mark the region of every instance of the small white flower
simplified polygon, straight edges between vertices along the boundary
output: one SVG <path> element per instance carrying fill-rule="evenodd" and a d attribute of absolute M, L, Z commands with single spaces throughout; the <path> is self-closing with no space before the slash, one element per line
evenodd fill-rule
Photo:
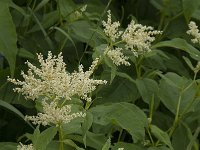
<path fill-rule="evenodd" d="M 122 31 L 117 31 L 120 29 L 118 29 L 120 26 L 119 20 L 118 22 L 114 22 L 112 23 L 111 15 L 111 11 L 110 10 L 106 11 L 108 12 L 107 18 L 108 16 L 107 22 L 103 21 L 102 22 L 104 29 L 105 34 L 106 34 L 114 43 L 116 39 L 119 38 L 122 33 Z"/>
<path fill-rule="evenodd" d="M 124 65 L 126 66 L 130 66 L 130 63 L 126 60 L 128 60 L 128 57 L 123 55 L 125 54 L 122 53 L 122 51 L 123 49 L 118 47 L 114 49 L 111 49 L 108 47 L 107 46 L 104 52 L 104 54 L 108 56 L 113 62 L 116 66 Z"/>
<path fill-rule="evenodd" d="M 74 12 L 75 16 L 76 19 L 77 17 L 77 19 L 81 17 L 82 17 L 83 13 L 86 11 L 87 5 L 85 5 L 81 7 L 80 10 L 78 10 Z"/>
<path fill-rule="evenodd" d="M 118 148 L 118 150 L 124 150 L 124 148 Z"/>
<path fill-rule="evenodd" d="M 64 123 L 65 124 L 70 122 L 74 119 L 78 117 L 85 117 L 86 115 L 86 114 L 81 112 L 71 113 L 71 106 L 69 105 L 65 105 L 61 107 L 58 107 L 58 104 L 54 101 L 49 104 L 45 101 L 42 102 L 43 108 L 43 113 L 38 113 L 37 116 L 26 116 L 25 119 L 26 120 L 32 121 L 33 124 L 42 124 L 44 126 L 52 124 L 57 125 Z"/>
<path fill-rule="evenodd" d="M 17 146 L 17 150 L 34 150 L 33 144 L 25 145 L 24 146 L 21 142 L 18 144 L 21 144 Z"/>
<path fill-rule="evenodd" d="M 154 36 L 157 34 L 161 34 L 162 33 L 161 31 L 153 30 L 153 27 L 149 26 L 144 26 L 140 24 L 136 24 L 133 20 L 131 22 L 126 29 L 122 36 L 122 40 L 126 43 L 126 48 L 131 50 L 134 54 L 136 56 L 140 55 L 145 53 L 151 51 L 150 47 L 152 42 L 156 39 L 155 38 Z"/>
<path fill-rule="evenodd" d="M 193 36 L 194 38 L 190 40 L 194 43 L 200 43 L 200 35 L 198 27 L 195 22 L 191 21 L 188 26 L 189 26 L 189 29 L 186 33 Z"/>

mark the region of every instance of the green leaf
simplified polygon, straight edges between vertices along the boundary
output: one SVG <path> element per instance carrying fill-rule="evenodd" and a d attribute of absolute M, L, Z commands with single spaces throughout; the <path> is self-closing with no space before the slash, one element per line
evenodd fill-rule
<path fill-rule="evenodd" d="M 124 148 L 124 150 L 145 150 L 147 149 L 135 144 L 122 142 L 118 142 L 117 144 L 116 142 L 112 148 L 112 150 L 118 150 L 120 148 Z"/>
<path fill-rule="evenodd" d="M 15 27 L 13 23 L 12 17 L 9 10 L 9 3 L 4 1 L 0 1 L 0 32 L 1 30 L 0 38 L 0 53 L 2 53 L 4 55 L 8 62 L 10 66 L 11 75 L 13 76 L 14 75 L 16 59 L 17 51 L 18 50 L 16 45 L 17 39 L 17 35 L 15 29 Z"/>
<path fill-rule="evenodd" d="M 102 149 L 103 150 L 109 150 L 111 145 L 111 139 L 109 138 L 104 145 Z"/>
<path fill-rule="evenodd" d="M 102 149 L 102 148 L 105 143 L 107 139 L 105 135 L 103 134 L 96 134 L 88 131 L 87 134 L 87 146 L 91 147 L 95 149 Z M 68 138 L 73 139 L 71 140 L 77 141 L 81 143 L 83 143 L 82 136 L 83 135 L 78 136 L 80 135 L 68 135 Z"/>
<path fill-rule="evenodd" d="M 34 10 L 36 12 L 37 11 L 46 5 L 49 1 L 50 0 L 42 0 L 36 7 Z"/>
<path fill-rule="evenodd" d="M 138 99 L 140 95 L 139 94 L 138 90 L 135 83 L 131 82 L 130 81 L 130 80 L 119 77 L 115 77 L 111 85 L 106 86 L 101 89 L 97 94 L 98 97 L 102 97 L 102 98 L 95 101 L 94 100 L 94 104 L 112 103 L 125 102 L 133 102 Z M 116 74 L 120 76 L 121 76 L 121 74 L 119 75 L 118 73 Z"/>
<path fill-rule="evenodd" d="M 165 146 L 160 146 L 158 147 L 151 147 L 147 149 L 149 150 L 169 150 L 171 149 Z"/>
<path fill-rule="evenodd" d="M 189 143 L 188 131 L 187 130 L 182 124 L 179 124 L 179 125 L 174 132 L 172 136 L 172 144 L 175 150 L 180 149 L 184 149 L 186 150 L 187 146 Z"/>
<path fill-rule="evenodd" d="M 17 143 L 5 142 L 0 142 L 0 150 L 16 150 L 17 148 L 18 143 L 17 145 Z"/>
<path fill-rule="evenodd" d="M 158 89 L 158 85 L 156 81 L 151 79 L 145 78 L 141 79 L 137 79 L 136 82 L 137 87 L 139 92 L 140 92 L 140 94 L 144 101 L 145 102 L 148 104 L 150 104 L 151 99 L 157 95 Z"/>
<path fill-rule="evenodd" d="M 173 150 L 173 147 L 172 147 L 170 139 L 167 133 L 163 131 L 156 126 L 154 125 L 152 125 L 150 126 L 152 134 L 159 140 L 168 146 L 169 146 L 170 149 Z"/>
<path fill-rule="evenodd" d="M 35 57 L 32 53 L 23 48 L 20 48 L 18 52 L 18 55 L 21 57 L 25 58 L 34 59 Z"/>
<path fill-rule="evenodd" d="M 78 20 L 80 21 L 76 21 L 70 24 L 71 25 L 66 27 L 67 31 L 69 28 L 70 26 L 70 28 L 72 31 L 71 37 L 72 37 L 77 40 L 82 42 L 87 43 L 91 46 L 94 47 L 103 43 L 102 42 L 100 39 L 100 36 L 94 31 L 91 30 L 96 27 L 95 24 L 91 24 L 93 23 L 85 20 Z"/>
<path fill-rule="evenodd" d="M 190 59 L 184 56 L 183 57 L 183 58 L 192 71 L 194 71 L 194 69 L 195 69 L 190 60 Z"/>
<path fill-rule="evenodd" d="M 184 15 L 187 21 L 190 22 L 188 21 L 192 18 L 191 17 L 193 14 L 198 8 L 200 4 L 200 1 L 198 0 L 182 0 L 183 9 Z"/>
<path fill-rule="evenodd" d="M 200 60 L 200 51 L 193 47 L 193 46 L 186 42 L 186 40 L 179 38 L 174 38 L 174 39 L 167 41 L 162 41 L 152 46 L 152 48 L 166 47 L 170 47 L 179 49 L 184 51 L 190 54 L 190 56 L 194 59 L 198 61 Z"/>
<path fill-rule="evenodd" d="M 86 116 L 82 125 L 83 135 L 83 141 L 86 148 L 87 143 L 86 145 L 86 143 L 87 135 L 86 137 L 87 133 L 92 125 L 93 121 L 93 115 L 89 112 L 87 112 Z"/>
<path fill-rule="evenodd" d="M 174 73 L 168 73 L 165 75 L 161 75 L 162 79 L 163 78 L 160 82 L 159 89 L 159 96 L 162 102 L 169 110 L 175 114 L 176 114 L 177 108 L 178 106 L 179 108 L 179 112 L 177 113 L 186 113 L 192 110 L 195 105 L 195 97 L 197 90 L 197 86 L 195 82 L 193 80 L 182 77 Z"/>
<path fill-rule="evenodd" d="M 46 148 L 48 145 L 53 139 L 57 132 L 57 128 L 55 127 L 50 127 L 45 130 L 44 131 L 40 133 L 39 126 L 37 126 L 37 128 L 35 130 L 33 135 L 29 137 L 30 141 L 31 139 L 33 143 L 35 149 L 40 150 L 46 150 Z"/>
<path fill-rule="evenodd" d="M 58 3 L 58 7 L 59 5 L 60 12 L 63 18 L 64 17 L 65 18 L 67 16 L 74 10 L 76 5 L 75 4 L 72 0 L 59 0 Z"/>
<path fill-rule="evenodd" d="M 131 134 L 134 141 L 135 142 L 136 142 L 143 139 L 145 135 L 145 131 L 144 129 L 147 125 L 147 120 L 146 116 L 141 109 L 139 109 L 136 105 L 128 103 L 122 103 L 116 103 L 108 105 L 99 105 L 90 109 L 90 110 L 94 117 L 94 123 L 100 124 L 102 125 L 106 125 L 110 123 L 117 125 L 126 130 Z"/>
<path fill-rule="evenodd" d="M 1 106 L 7 109 L 12 112 L 18 116 L 23 120 L 24 120 L 24 116 L 20 111 L 10 104 L 4 101 L 0 100 L 0 106 Z"/>
<path fill-rule="evenodd" d="M 70 146 L 75 148 L 77 150 L 84 150 L 84 149 L 77 146 L 76 143 L 75 144 L 72 140 L 68 139 L 65 139 L 63 142 L 68 145 L 70 145 Z"/>

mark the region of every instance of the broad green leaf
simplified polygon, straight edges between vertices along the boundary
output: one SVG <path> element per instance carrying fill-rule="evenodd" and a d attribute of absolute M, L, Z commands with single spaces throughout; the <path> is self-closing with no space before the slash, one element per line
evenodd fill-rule
<path fill-rule="evenodd" d="M 148 104 L 150 104 L 150 102 L 152 98 L 152 97 L 156 97 L 157 95 L 158 89 L 158 85 L 156 81 L 151 79 L 145 78 L 141 79 L 137 79 L 136 82 L 137 87 L 139 92 L 140 92 L 140 94 L 144 101 L 145 102 Z"/>
<path fill-rule="evenodd" d="M 96 27 L 96 25 L 88 21 L 84 20 L 78 20 L 80 21 L 76 21 L 70 24 L 71 25 L 66 27 L 67 30 L 69 30 L 69 27 L 72 31 L 71 33 L 71 37 L 72 37 L 77 40 L 81 42 L 83 42 L 88 44 L 93 47 L 97 46 L 98 45 L 102 44 L 102 42 L 100 38 L 102 36 L 100 36 L 94 31 L 91 30 Z"/>
<path fill-rule="evenodd" d="M 9 3 L 4 1 L 0 1 L 0 32 L 1 30 L 0 39 L 0 51 L 7 60 L 10 66 L 11 75 L 13 76 L 14 75 L 16 59 L 17 51 L 18 50 L 17 47 L 16 43 L 17 41 L 17 35 L 15 29 L 15 27 L 12 20 L 12 17 L 9 10 Z"/>
<path fill-rule="evenodd" d="M 187 131 L 188 132 L 186 128 L 181 124 L 179 124 L 179 125 L 174 132 L 172 136 L 172 144 L 175 150 L 181 149 L 185 149 L 186 150 L 187 146 L 189 143 L 189 139 L 188 135 Z"/>
<path fill-rule="evenodd" d="M 194 71 L 194 69 L 195 69 L 190 60 L 190 59 L 184 56 L 183 57 L 183 58 L 192 71 Z"/>
<path fill-rule="evenodd" d="M 152 125 L 150 126 L 152 134 L 159 140 L 168 146 L 169 146 L 170 150 L 173 150 L 173 148 L 169 137 L 167 133 L 163 131 L 156 126 L 154 125 Z"/>
<path fill-rule="evenodd" d="M 131 135 L 134 141 L 135 142 L 139 141 L 143 139 L 145 135 L 145 131 L 144 129 L 147 125 L 147 120 L 146 116 L 141 109 L 139 109 L 136 105 L 128 103 L 113 103 L 115 104 L 105 105 L 99 105 L 90 109 L 89 111 L 93 114 L 94 118 L 94 122 L 98 124 L 105 125 L 112 123 L 115 125 L 119 126 L 124 129 L 128 131 Z"/>
<path fill-rule="evenodd" d="M 82 125 L 83 135 L 83 140 L 85 147 L 87 144 L 86 143 L 87 137 L 87 135 L 86 137 L 87 133 L 92 125 L 93 121 L 93 115 L 89 112 L 87 112 L 86 116 Z"/>
<path fill-rule="evenodd" d="M 160 146 L 158 147 L 151 147 L 147 149 L 149 150 L 169 150 L 171 149 L 165 146 Z"/>
<path fill-rule="evenodd" d="M 46 5 L 49 1 L 50 0 L 42 0 L 36 7 L 34 10 L 35 11 L 37 11 Z"/>
<path fill-rule="evenodd" d="M 24 120 L 24 116 L 20 111 L 10 104 L 4 101 L 0 100 L 0 107 L 5 107 L 3 108 L 7 109 L 12 112 L 18 116 L 23 120 Z"/>
<path fill-rule="evenodd" d="M 45 130 L 44 131 L 40 133 L 39 126 L 37 126 L 37 128 L 35 130 L 33 135 L 29 137 L 30 141 L 31 139 L 33 143 L 35 149 L 40 150 L 46 150 L 46 148 L 48 145 L 53 139 L 57 132 L 57 128 L 55 127 L 50 127 Z"/>
<path fill-rule="evenodd" d="M 102 148 L 105 143 L 107 139 L 107 137 L 103 134 L 96 134 L 88 131 L 87 134 L 87 146 L 91 147 L 95 149 L 99 149 L 98 150 L 102 149 Z M 78 142 L 83 143 L 83 140 L 82 135 L 68 135 L 68 139 L 69 138 L 73 140 Z"/>
<path fill-rule="evenodd" d="M 23 48 L 20 48 L 18 52 L 18 54 L 20 57 L 27 58 L 34 59 L 35 57 L 32 53 Z"/>
<path fill-rule="evenodd" d="M 179 38 L 174 38 L 174 39 L 167 41 L 162 41 L 154 45 L 153 46 L 152 48 L 166 47 L 170 47 L 179 49 L 184 51 L 190 54 L 190 56 L 194 59 L 198 61 L 200 60 L 200 51 L 193 47 L 193 46 L 186 42 L 186 40 Z"/>
<path fill-rule="evenodd" d="M 169 110 L 175 114 L 177 110 L 177 107 L 179 107 L 179 114 L 184 113 L 186 113 L 192 110 L 196 101 L 195 102 L 195 97 L 197 90 L 197 86 L 195 82 L 193 80 L 182 77 L 174 73 L 168 73 L 165 75 L 161 75 L 162 79 L 163 78 L 160 82 L 159 89 L 159 96 L 162 102 Z"/>
<path fill-rule="evenodd" d="M 70 146 L 75 148 L 77 150 L 84 150 L 84 149 L 79 147 L 78 145 L 77 147 L 77 144 L 73 142 L 73 141 L 69 139 L 65 139 L 63 142 L 68 145 L 70 145 Z"/>
<path fill-rule="evenodd" d="M 200 4 L 200 1 L 198 0 L 182 0 L 183 9 L 184 15 L 187 21 L 190 22 L 188 21 L 192 18 L 191 17 L 193 14 L 198 8 Z"/>
<path fill-rule="evenodd" d="M 17 143 L 5 142 L 0 142 L 0 150 L 16 150 L 17 148 L 18 143 L 17 145 Z"/>
<path fill-rule="evenodd" d="M 102 149 L 103 150 L 109 150 L 111 145 L 111 139 L 109 138 L 104 145 Z"/>
<path fill-rule="evenodd" d="M 59 17 L 59 12 L 57 11 L 51 11 L 51 12 L 44 14 L 41 21 L 41 25 L 42 25 L 44 29 L 49 29 L 47 28 L 53 29 L 49 27 L 51 27 L 56 23 L 57 23 L 59 19 L 58 15 Z M 40 26 L 37 24 L 35 24 L 28 32 L 28 33 L 32 33 L 40 30 Z"/>
<path fill-rule="evenodd" d="M 73 45 L 76 50 L 77 50 L 76 46 L 73 40 L 67 32 L 66 32 L 62 29 L 58 27 L 54 27 L 53 29 L 55 29 L 62 33 L 65 37 L 66 35 L 66 38 L 70 40 L 70 41 Z"/>
<path fill-rule="evenodd" d="M 143 147 L 135 144 L 122 142 L 118 142 L 117 144 L 116 142 L 112 148 L 112 150 L 118 150 L 120 148 L 124 148 L 124 150 L 145 150 L 147 149 Z"/>
<path fill-rule="evenodd" d="M 59 0 L 58 2 L 58 6 L 60 6 L 57 8 L 61 10 L 59 10 L 63 18 L 64 17 L 65 18 L 67 16 L 71 13 L 73 12 L 71 11 L 74 11 L 76 5 L 75 4 L 73 1 L 74 0 Z"/>
<path fill-rule="evenodd" d="M 140 95 L 139 94 L 138 90 L 135 84 L 136 83 L 131 82 L 127 79 L 121 78 L 122 77 L 115 77 L 115 78 L 112 83 L 112 84 L 105 86 L 96 94 L 98 95 L 96 96 L 101 97 L 95 101 L 94 100 L 94 104 L 112 103 L 125 102 L 133 102 L 138 99 Z M 121 74 L 120 75 L 118 74 L 120 76 Z"/>

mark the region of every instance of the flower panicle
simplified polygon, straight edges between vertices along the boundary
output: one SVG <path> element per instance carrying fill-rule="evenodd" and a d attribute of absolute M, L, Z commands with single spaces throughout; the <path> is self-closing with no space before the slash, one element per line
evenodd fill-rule
<path fill-rule="evenodd" d="M 34 100 L 40 97 L 41 96 L 54 97 L 54 96 L 58 99 L 63 98 L 70 101 L 72 96 L 77 95 L 86 100 L 91 100 L 91 99 L 88 95 L 95 90 L 98 85 L 102 84 L 106 84 L 106 80 L 96 80 L 89 77 L 93 74 L 93 73 L 98 63 L 99 59 L 94 60 L 91 66 L 88 71 L 84 72 L 83 70 L 83 66 L 81 65 L 80 64 L 78 72 L 68 73 L 66 70 L 66 64 L 64 63 L 62 53 L 60 53 L 57 57 L 53 56 L 51 52 L 48 52 L 48 56 L 47 59 L 43 59 L 43 55 L 41 54 L 37 54 L 40 65 L 38 68 L 29 62 L 26 62 L 29 68 L 26 75 L 22 70 L 21 74 L 24 79 L 24 81 L 8 78 L 8 81 L 12 82 L 14 84 L 19 86 L 14 89 L 14 91 L 21 93 L 25 96 L 25 98 Z"/>
<path fill-rule="evenodd" d="M 33 144 L 25 145 L 20 142 L 18 146 L 17 145 L 17 150 L 35 150 L 33 146 Z"/>
<path fill-rule="evenodd" d="M 200 33 L 198 27 L 194 21 L 190 21 L 190 23 L 188 25 L 189 29 L 186 33 L 194 37 L 193 38 L 193 39 L 190 40 L 194 43 L 196 43 L 200 44 Z"/>

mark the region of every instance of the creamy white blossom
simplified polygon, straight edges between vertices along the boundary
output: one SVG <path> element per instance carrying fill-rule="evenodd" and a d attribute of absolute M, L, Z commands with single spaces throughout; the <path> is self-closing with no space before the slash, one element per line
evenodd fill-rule
<path fill-rule="evenodd" d="M 42 103 L 43 108 L 43 112 L 42 113 L 38 113 L 37 116 L 26 116 L 25 119 L 30 121 L 34 124 L 42 124 L 44 126 L 52 124 L 57 125 L 64 123 L 64 124 L 68 123 L 74 119 L 78 117 L 85 117 L 86 115 L 85 113 L 81 112 L 71 113 L 71 107 L 70 105 L 66 105 L 59 107 L 57 102 L 55 101 L 54 101 L 49 104 L 44 100 Z"/>
<path fill-rule="evenodd" d="M 118 148 L 118 150 L 124 150 L 124 148 Z"/>
<path fill-rule="evenodd" d="M 112 23 L 111 15 L 111 11 L 109 10 L 106 12 L 108 13 L 107 18 L 108 16 L 107 22 L 103 21 L 102 22 L 102 26 L 103 24 L 105 34 L 114 42 L 115 42 L 115 40 L 119 38 L 122 33 L 122 31 L 119 31 L 120 24 L 119 21 L 115 22 Z"/>
<path fill-rule="evenodd" d="M 108 56 L 113 62 L 116 66 L 124 65 L 126 66 L 130 66 L 130 63 L 126 60 L 128 60 L 128 58 L 126 55 L 125 57 L 122 51 L 123 49 L 118 47 L 114 49 L 111 49 L 111 48 L 107 46 L 104 52 L 104 54 Z"/>
<path fill-rule="evenodd" d="M 155 40 L 155 36 L 156 34 L 160 34 L 163 32 L 155 30 L 154 31 L 153 27 L 149 26 L 144 26 L 140 24 L 136 24 L 135 21 L 132 20 L 130 24 L 128 26 L 125 31 L 122 35 L 122 39 L 126 44 L 126 48 L 131 50 L 134 54 L 136 56 L 143 54 L 152 50 L 149 48 L 151 47 L 151 43 Z"/>
<path fill-rule="evenodd" d="M 24 146 L 21 142 L 18 144 L 21 144 L 17 146 L 17 150 L 34 150 L 33 144 L 25 145 Z"/>
<path fill-rule="evenodd" d="M 189 26 L 189 30 L 187 31 L 187 35 L 188 34 L 194 37 L 194 38 L 190 40 L 194 43 L 200 43 L 200 35 L 198 27 L 195 22 L 191 21 L 188 26 Z"/>
<path fill-rule="evenodd" d="M 76 72 L 72 73 L 72 78 L 71 83 L 72 87 L 71 87 L 75 92 L 76 90 L 77 95 L 81 96 L 81 98 L 86 100 L 87 101 L 91 101 L 91 99 L 92 98 L 88 97 L 88 93 L 90 93 L 96 89 L 96 85 L 105 84 L 108 82 L 104 80 L 96 80 L 88 78 L 93 74 L 93 73 L 98 63 L 99 59 L 98 58 L 94 61 L 93 62 L 88 71 L 84 72 L 83 70 L 83 66 L 81 65 L 80 64 L 78 72 Z"/>
<path fill-rule="evenodd" d="M 86 11 L 87 7 L 87 5 L 85 5 L 81 7 L 80 10 L 78 10 L 74 12 L 75 16 L 76 19 L 77 17 L 77 19 L 81 17 L 82 17 L 83 13 Z"/>
<path fill-rule="evenodd" d="M 29 62 L 25 63 L 28 65 L 29 69 L 27 73 L 22 72 L 22 76 L 24 79 L 24 81 L 13 79 L 8 78 L 8 80 L 15 84 L 21 86 L 14 89 L 14 91 L 21 93 L 27 98 L 34 100 L 41 96 L 55 97 L 59 99 L 59 98 L 63 98 L 67 100 L 70 100 L 73 95 L 78 95 L 86 100 L 91 100 L 88 94 L 95 90 L 97 85 L 106 83 L 106 81 L 102 80 L 98 80 L 90 79 L 90 77 L 94 71 L 95 67 L 97 66 L 98 60 L 98 59 L 95 60 L 89 70 L 89 71 L 84 72 L 83 70 L 83 66 L 81 65 L 79 66 L 79 70 L 78 72 L 68 73 L 66 70 L 66 65 L 63 61 L 63 58 L 61 52 L 57 57 L 53 56 L 51 52 L 48 52 L 48 55 L 47 59 L 43 59 L 43 55 L 39 54 L 38 55 L 38 59 L 40 64 L 40 68 L 35 66 Z"/>

